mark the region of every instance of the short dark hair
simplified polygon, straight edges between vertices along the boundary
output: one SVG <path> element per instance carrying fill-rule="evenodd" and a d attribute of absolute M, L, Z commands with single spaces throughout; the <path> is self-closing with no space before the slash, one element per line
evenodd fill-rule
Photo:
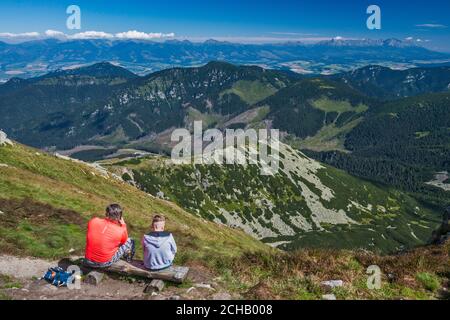
<path fill-rule="evenodd" d="M 154 223 L 161 222 L 165 222 L 166 219 L 165 219 L 164 215 L 159 214 L 155 214 L 153 217 L 152 222 L 152 226 Z"/>
<path fill-rule="evenodd" d="M 113 220 L 120 221 L 122 217 L 122 213 L 123 211 L 120 205 L 116 204 L 110 204 L 106 209 L 106 216 L 111 219 Z"/>

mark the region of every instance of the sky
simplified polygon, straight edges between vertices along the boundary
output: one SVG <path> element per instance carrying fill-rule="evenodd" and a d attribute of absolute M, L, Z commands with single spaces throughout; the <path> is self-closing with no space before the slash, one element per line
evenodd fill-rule
<path fill-rule="evenodd" d="M 13 42 L 46 37 L 87 38 L 92 37 L 119 38 L 131 38 L 157 40 L 172 38 L 200 41 L 210 38 L 235 42 L 252 43 L 277 42 L 289 40 L 311 42 L 338 37 L 353 39 L 370 38 L 376 39 L 385 38 L 412 39 L 431 49 L 450 52 L 450 0 L 416 0 L 412 1 L 398 0 L 275 0 L 195 0 L 147 1 L 59 0 L 33 1 L 11 0 L 1 0 L 0 5 L 0 39 Z M 65 11 L 69 5 L 77 5 L 81 11 L 81 30 L 68 30 L 65 22 L 69 16 Z M 369 16 L 366 12 L 368 5 L 378 5 L 381 10 L 381 30 L 369 30 L 366 25 L 366 21 Z"/>

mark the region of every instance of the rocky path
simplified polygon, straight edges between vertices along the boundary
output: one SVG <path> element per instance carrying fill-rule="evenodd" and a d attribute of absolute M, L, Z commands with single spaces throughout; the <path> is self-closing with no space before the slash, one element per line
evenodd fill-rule
<path fill-rule="evenodd" d="M 142 280 L 105 275 L 104 280 L 97 286 L 82 282 L 80 289 L 57 288 L 40 279 L 49 267 L 58 265 L 58 261 L 48 261 L 40 259 L 0 255 L 0 298 L 4 299 L 25 300 L 104 300 L 128 300 L 132 299 L 145 300 L 187 300 L 194 299 L 227 300 L 240 297 L 227 293 L 220 284 L 220 278 L 216 278 L 201 267 L 192 266 L 186 282 L 180 286 L 168 283 L 162 292 L 154 293 L 143 293 L 148 283 Z"/>

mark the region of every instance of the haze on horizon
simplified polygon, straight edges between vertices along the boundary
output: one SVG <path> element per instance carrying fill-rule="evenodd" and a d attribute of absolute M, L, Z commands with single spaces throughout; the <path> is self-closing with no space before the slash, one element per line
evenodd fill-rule
<path fill-rule="evenodd" d="M 336 2 L 330 0 L 314 1 L 303 1 L 283 0 L 275 2 L 266 0 L 226 1 L 216 1 L 196 0 L 187 2 L 180 0 L 175 0 L 168 3 L 153 1 L 146 2 L 131 0 L 125 3 L 117 1 L 111 3 L 103 0 L 94 1 L 80 0 L 74 2 L 49 0 L 41 1 L 19 1 L 5 0 L 0 3 L 0 40 L 7 42 L 17 42 L 48 38 L 66 39 L 75 38 L 131 39 L 161 41 L 169 39 L 175 39 L 195 41 L 214 40 L 244 43 L 268 43 L 292 41 L 300 41 L 308 43 L 339 37 L 346 39 L 378 39 L 395 38 L 403 40 L 408 39 L 433 50 L 450 52 L 450 2 L 435 0 L 410 2 L 403 0 L 396 1 L 380 0 L 375 3 L 365 0 L 358 2 L 347 0 Z M 366 10 L 371 3 L 380 6 L 382 14 L 382 30 L 368 30 L 366 26 L 367 15 Z M 81 30 L 68 30 L 66 26 L 67 15 L 66 8 L 73 3 L 81 8 Z"/>

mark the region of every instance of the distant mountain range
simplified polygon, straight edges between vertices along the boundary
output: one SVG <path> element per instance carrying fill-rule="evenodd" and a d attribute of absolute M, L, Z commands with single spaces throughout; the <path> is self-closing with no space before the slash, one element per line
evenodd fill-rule
<path fill-rule="evenodd" d="M 418 46 L 413 42 L 394 39 L 380 40 L 345 40 L 335 39 L 314 44 L 306 44 L 298 42 L 291 42 L 275 44 L 242 44 L 210 40 L 200 43 L 187 41 L 171 40 L 163 42 L 139 41 L 84 40 L 61 41 L 54 39 L 49 39 L 15 44 L 0 43 L 0 79 L 5 80 L 15 76 L 34 77 L 59 69 L 107 61 L 114 62 L 140 75 L 172 67 L 198 66 L 213 60 L 222 60 L 237 64 L 256 64 L 268 68 L 291 70 L 299 73 L 314 74 L 331 74 L 349 70 L 369 64 L 380 64 L 402 68 L 420 65 L 424 63 L 445 63 L 450 61 L 450 54 L 434 52 Z"/>
<path fill-rule="evenodd" d="M 333 39 L 319 42 L 316 46 L 322 46 L 345 47 L 384 47 L 405 48 L 409 48 L 418 47 L 417 43 L 413 41 L 407 41 L 409 40 L 403 41 L 398 39 L 392 38 L 384 40 L 382 39 L 374 39 L 352 40 L 348 40 L 335 38 Z"/>

